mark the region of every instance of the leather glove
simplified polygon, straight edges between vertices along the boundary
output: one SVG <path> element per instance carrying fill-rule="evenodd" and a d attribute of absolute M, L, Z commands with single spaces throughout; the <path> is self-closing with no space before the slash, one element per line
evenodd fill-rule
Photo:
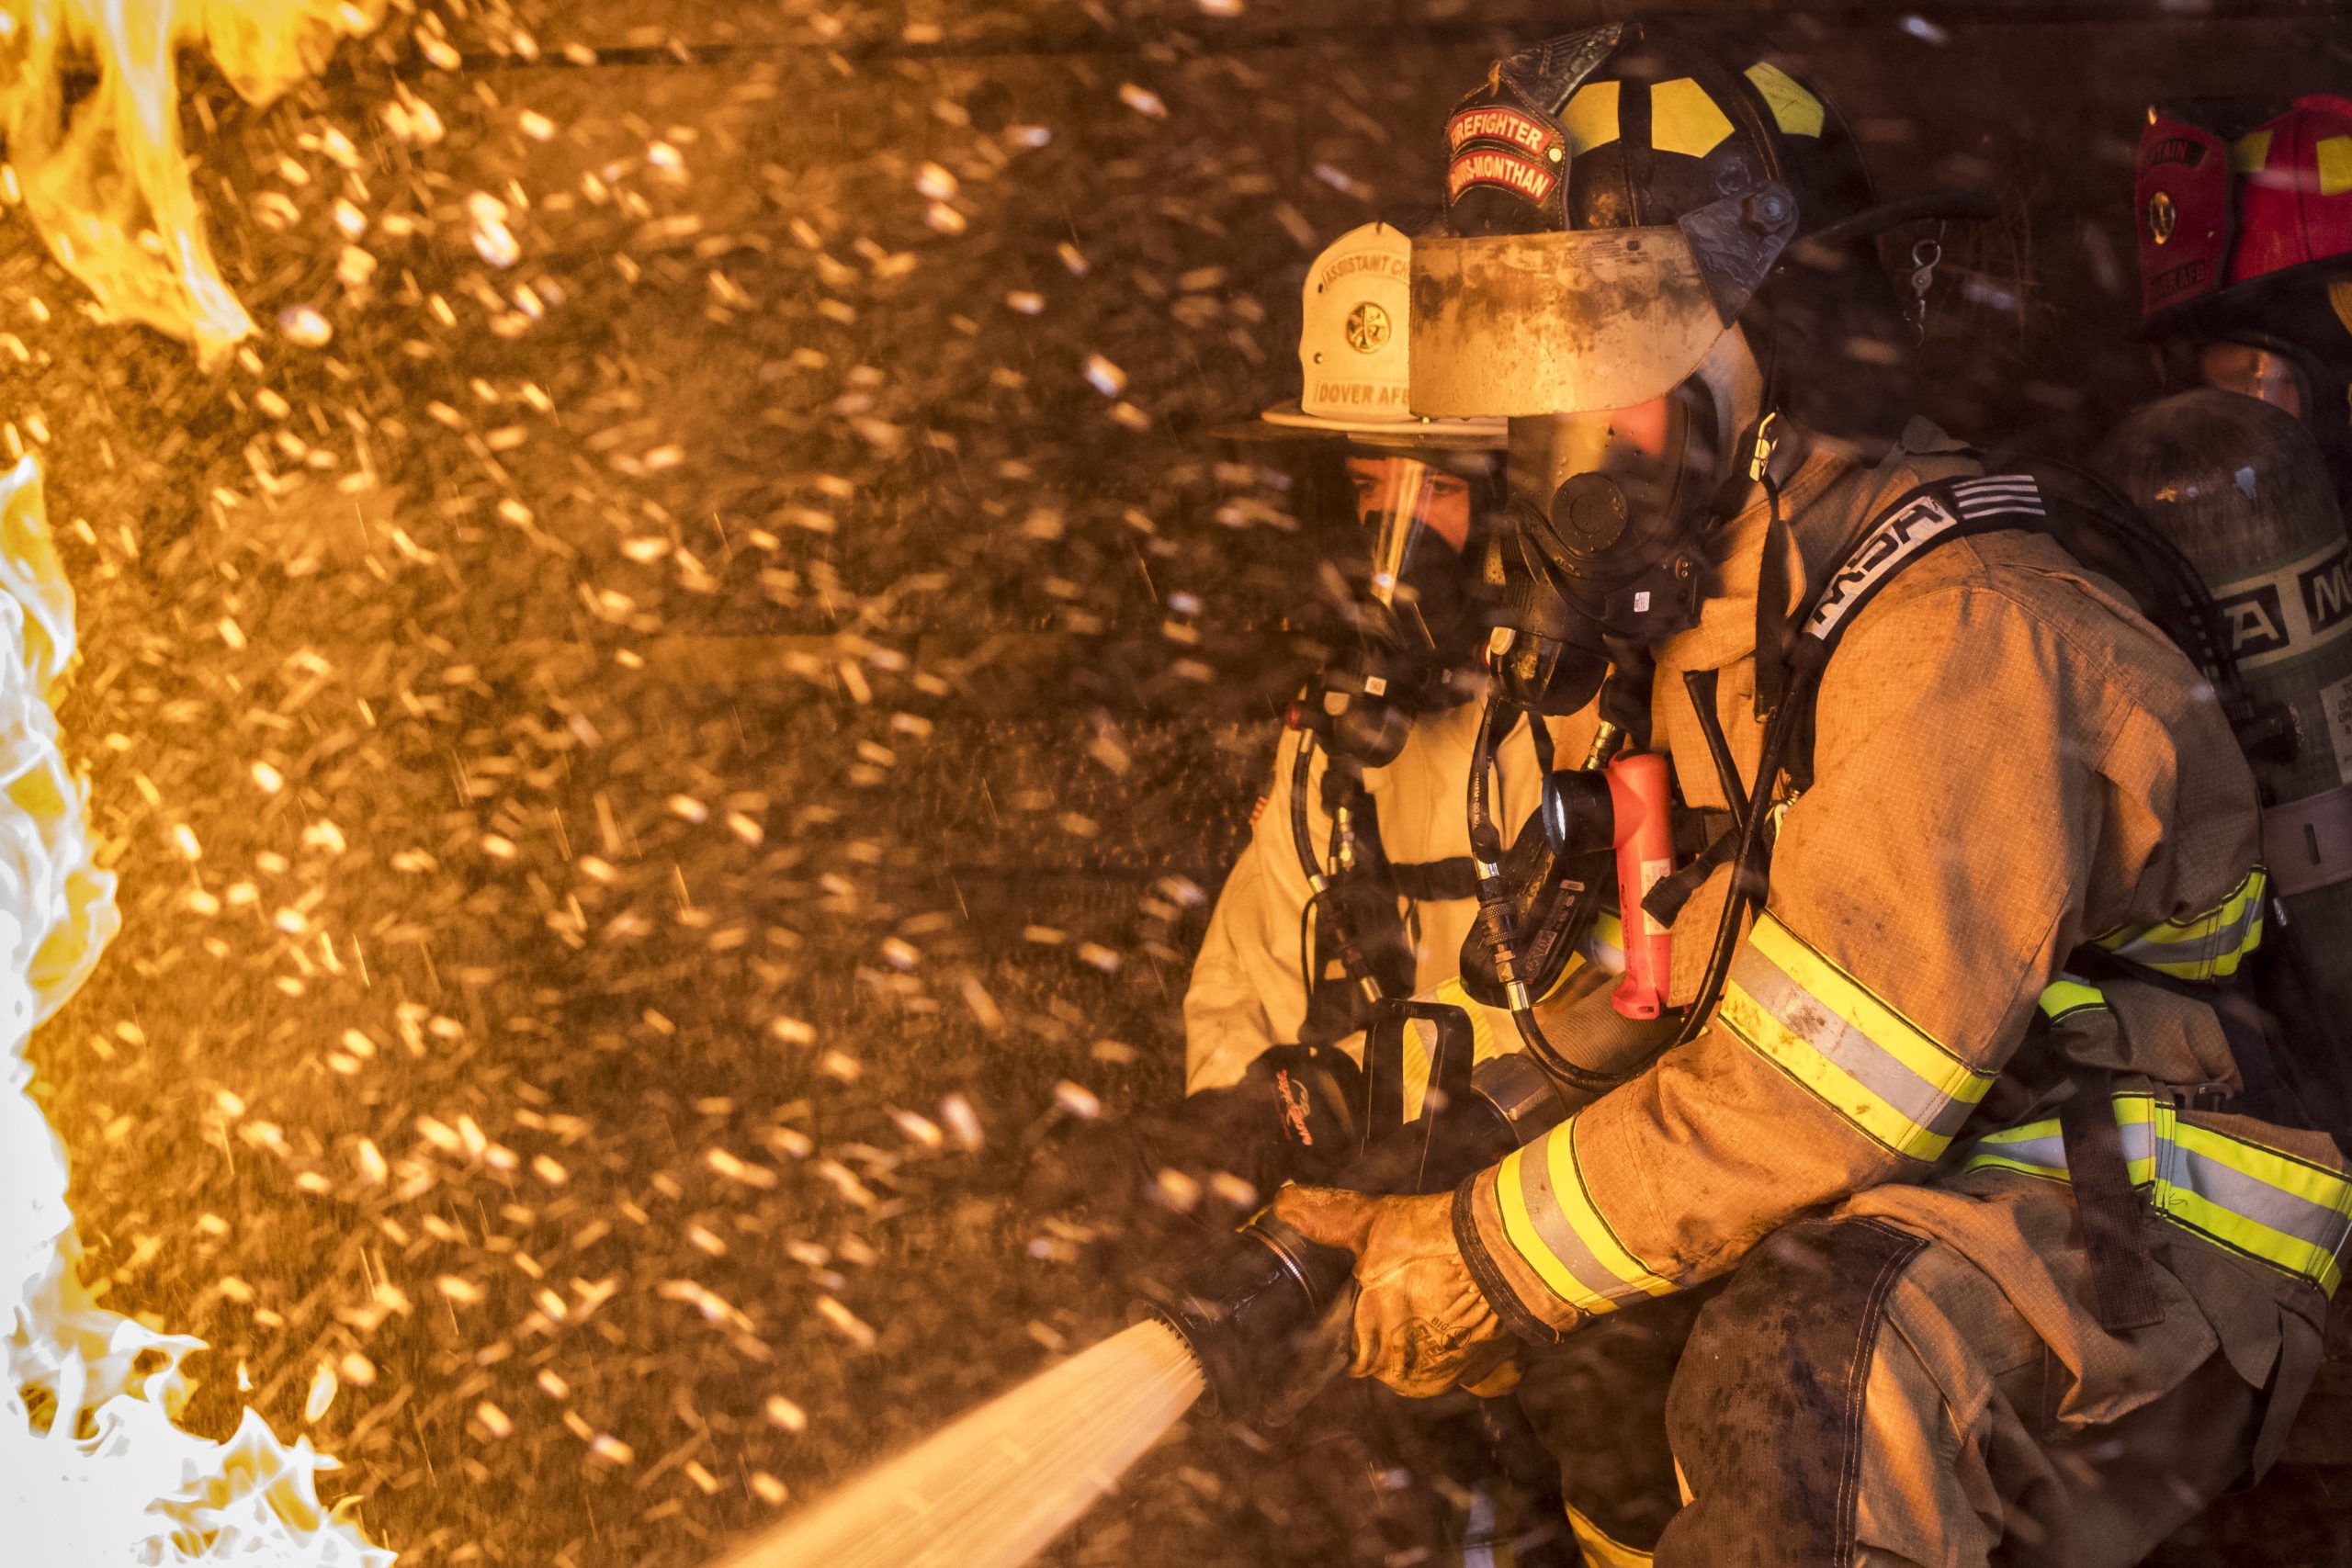
<path fill-rule="evenodd" d="M 1253 1062 L 1240 1082 L 1116 1119 L 1072 1123 L 1037 1150 L 1023 1176 L 1023 1198 L 1034 1208 L 1053 1211 L 1082 1206 L 1102 1213 L 1129 1213 L 1147 1201 L 1184 1213 L 1214 1197 L 1204 1218 L 1223 1225 L 1247 1213 L 1284 1180 L 1333 1171 L 1354 1152 L 1360 1141 L 1362 1075 L 1352 1060 L 1336 1050 L 1291 1045 L 1272 1048 Z"/>
<path fill-rule="evenodd" d="M 1458 1384 L 1485 1398 L 1505 1393 L 1519 1381 L 1510 1339 L 1462 1259 L 1451 1225 L 1452 1195 L 1374 1197 L 1334 1189 L 1290 1186 L 1276 1193 L 1272 1213 L 1315 1243 L 1353 1252 L 1359 1292 L 1354 1313 L 1351 1376 L 1373 1377 L 1408 1397 L 1433 1397 Z"/>

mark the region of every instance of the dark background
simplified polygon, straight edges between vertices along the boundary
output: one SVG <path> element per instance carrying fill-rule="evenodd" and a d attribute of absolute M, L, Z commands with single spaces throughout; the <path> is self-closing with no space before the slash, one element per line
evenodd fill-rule
<path fill-rule="evenodd" d="M 264 326 L 248 362 L 207 376 L 177 344 L 97 323 L 20 221 L 0 262 L 2 415 L 40 455 L 80 603 L 85 660 L 62 715 L 123 885 L 124 935 L 33 1053 L 107 1302 L 211 1340 L 190 1423 L 225 1435 L 242 1401 L 340 1457 L 367 1529 L 415 1562 L 686 1563 L 779 1512 L 753 1483 L 773 1476 L 796 1501 L 1118 1321 L 1119 1302 L 1072 1234 L 1008 1195 L 1064 1080 L 1119 1107 L 1177 1091 L 1183 976 L 1308 653 L 1279 626 L 1340 538 L 1305 520 L 1283 475 L 1207 442 L 1205 428 L 1295 391 L 1295 294 L 1308 256 L 1348 226 L 1432 196 L 1442 111 L 1498 51 L 1627 8 L 1399 0 L 1250 0 L 1227 17 L 1185 5 L 444 4 L 344 50 L 323 79 L 258 112 L 192 67 L 191 147 L 228 276 Z M 2069 450 L 2144 390 L 2127 207 L 2138 114 L 2153 96 L 2352 87 L 2352 13 L 2317 6 L 2088 4 L 1756 8 L 1853 122 L 1889 196 L 1949 182 L 1996 192 L 2003 220 L 1949 236 L 1923 400 L 1959 431 Z M 1315 1561 L 1329 1539 L 1291 1471 L 1203 1427 L 1159 1456 L 1064 1549 L 1075 1562 Z M 469 242 L 468 196 L 507 200 L 522 261 L 492 270 Z M 336 283 L 338 195 L 370 219 L 371 285 Z M 336 325 L 324 350 L 296 347 L 271 322 L 307 303 Z M 381 112 L 404 96 L 436 111 L 440 141 L 402 141 Z M 306 1427 L 302 1402 L 322 1360 L 346 1369 L 335 1403 Z M 947 1096 L 968 1102 L 983 1142 L 962 1149 Z M 797 1434 L 763 1412 L 773 1393 L 806 1410 Z M 332 128 L 359 149 L 349 175 L 322 149 Z M 1125 377 L 1115 396 L 1089 382 L 1090 355 Z"/>

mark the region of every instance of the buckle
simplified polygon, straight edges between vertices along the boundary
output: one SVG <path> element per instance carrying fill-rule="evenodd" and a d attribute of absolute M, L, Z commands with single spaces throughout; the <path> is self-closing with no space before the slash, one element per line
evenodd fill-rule
<path fill-rule="evenodd" d="M 2177 1110 L 2231 1113 L 2238 1110 L 2241 1099 L 2240 1092 L 2228 1084 L 2217 1080 L 2191 1086 L 2167 1086 L 2165 1090 Z"/>

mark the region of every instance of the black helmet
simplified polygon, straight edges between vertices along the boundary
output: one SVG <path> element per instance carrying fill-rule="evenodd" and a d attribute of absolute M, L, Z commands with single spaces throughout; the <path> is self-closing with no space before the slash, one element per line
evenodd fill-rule
<path fill-rule="evenodd" d="M 1589 700 L 1611 658 L 1604 646 L 1649 647 L 1694 622 L 1709 580 L 1705 536 L 1744 496 L 1751 461 L 1781 412 L 1820 433 L 1865 441 L 1891 438 L 1907 414 L 1901 310 L 1871 242 L 1908 209 L 1876 209 L 1858 148 L 1829 102 L 1750 36 L 1718 21 L 1664 16 L 1589 28 L 1498 60 L 1449 116 L 1446 220 L 1414 242 L 1410 404 L 1416 414 L 1508 418 L 1512 528 L 1498 542 L 1503 612 L 1490 654 L 1505 701 L 1562 712 Z"/>
<path fill-rule="evenodd" d="M 1781 365 L 1778 406 L 1813 427 L 1842 434 L 1885 434 L 1889 402 L 1883 386 L 1864 397 L 1824 396 L 1821 385 L 1879 370 L 1897 355 L 1899 312 L 1890 283 L 1851 222 L 1872 209 L 1871 186 L 1854 140 L 1827 99 L 1747 34 L 1715 19 L 1662 16 L 1587 28 L 1498 60 L 1448 118 L 1448 211 L 1442 230 L 1416 240 L 1412 407 L 1430 415 L 1548 414 L 1633 406 L 1685 381 L 1734 323 L 1745 324 L 1760 357 L 1810 348 L 1839 354 L 1838 367 Z"/>

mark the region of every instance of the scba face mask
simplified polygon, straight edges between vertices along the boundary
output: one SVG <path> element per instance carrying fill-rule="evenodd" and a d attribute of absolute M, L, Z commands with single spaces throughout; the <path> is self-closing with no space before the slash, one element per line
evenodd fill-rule
<path fill-rule="evenodd" d="M 1521 558 L 1541 562 L 1554 590 L 1604 636 L 1649 645 L 1690 626 L 1696 615 L 1695 568 L 1709 506 L 1720 484 L 1721 449 L 1711 401 L 1690 382 L 1664 397 L 1631 410 L 1514 418 L 1510 424 L 1510 521 L 1533 546 Z"/>
<path fill-rule="evenodd" d="M 1360 584 L 1335 570 L 1328 586 L 1348 625 L 1347 649 L 1319 682 L 1322 727 L 1332 748 L 1369 766 L 1383 765 L 1399 750 L 1411 716 L 1466 701 L 1464 679 L 1474 668 L 1488 619 L 1478 587 L 1474 541 L 1480 541 L 1493 486 L 1483 454 L 1436 455 L 1358 447 L 1346 457 L 1346 478 L 1367 554 Z"/>
<path fill-rule="evenodd" d="M 1632 408 L 1513 417 L 1509 423 L 1509 503 L 1498 549 L 1501 615 L 1491 652 L 1501 698 L 1511 705 L 1555 714 L 1572 713 L 1592 698 L 1611 663 L 1693 626 L 1710 581 L 1704 541 L 1724 509 L 1727 484 L 1736 477 L 1734 446 L 1761 402 L 1761 377 L 1739 331 L 1728 331 L 1695 374 L 1664 395 Z"/>

